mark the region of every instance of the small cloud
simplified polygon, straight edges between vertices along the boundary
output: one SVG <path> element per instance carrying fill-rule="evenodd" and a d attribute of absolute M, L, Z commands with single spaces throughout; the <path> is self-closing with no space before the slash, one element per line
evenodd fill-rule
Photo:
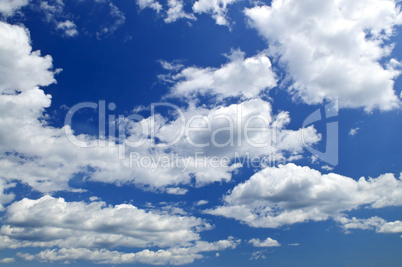
<path fill-rule="evenodd" d="M 314 155 L 313 154 L 310 158 L 311 163 L 313 164 L 317 163 L 319 159 L 318 156 Z"/>
<path fill-rule="evenodd" d="M 65 36 L 69 37 L 73 37 L 78 35 L 78 32 L 76 28 L 77 28 L 74 22 L 70 21 L 71 20 L 67 20 L 63 22 L 59 22 L 56 27 L 56 29 L 65 31 L 64 32 Z"/>
<path fill-rule="evenodd" d="M 332 171 L 334 168 L 328 165 L 324 165 L 326 166 L 322 166 L 321 168 L 328 171 Z"/>
<path fill-rule="evenodd" d="M 358 132 L 360 129 L 359 127 L 355 128 L 352 128 L 349 132 L 349 136 L 355 136 Z"/>
<path fill-rule="evenodd" d="M 218 257 L 221 255 L 218 253 L 217 252 L 215 256 Z"/>
<path fill-rule="evenodd" d="M 206 200 L 201 200 L 197 202 L 196 201 L 195 206 L 200 206 L 208 204 L 208 201 Z"/>
<path fill-rule="evenodd" d="M 101 199 L 100 198 L 96 196 L 93 196 L 88 199 L 93 202 L 93 201 L 97 201 Z"/>
<path fill-rule="evenodd" d="M 281 246 L 279 242 L 275 240 L 268 237 L 266 240 L 262 241 L 260 239 L 254 238 L 249 241 L 249 243 L 253 245 L 255 247 L 277 247 Z"/>
<path fill-rule="evenodd" d="M 255 260 L 262 259 L 266 259 L 266 257 L 263 253 L 266 251 L 255 251 L 257 252 L 253 252 L 252 255 L 249 260 Z"/>
<path fill-rule="evenodd" d="M 185 195 L 188 191 L 188 190 L 183 188 L 177 187 L 171 187 L 166 189 L 166 193 L 176 195 Z"/>
<path fill-rule="evenodd" d="M 300 243 L 290 243 L 292 244 L 288 244 L 288 246 L 300 246 Z"/>
<path fill-rule="evenodd" d="M 5 264 L 10 263 L 16 262 L 15 261 L 15 259 L 13 258 L 2 258 L 4 259 L 0 259 L 0 264 L 5 263 Z"/>

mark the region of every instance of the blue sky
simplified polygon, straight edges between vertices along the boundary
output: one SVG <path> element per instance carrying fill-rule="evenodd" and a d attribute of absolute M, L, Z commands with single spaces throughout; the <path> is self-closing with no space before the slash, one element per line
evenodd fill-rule
<path fill-rule="evenodd" d="M 6 0 L 0 2 L 0 263 L 18 266 L 81 266 L 116 265 L 268 266 L 399 266 L 402 239 L 401 122 L 401 30 L 402 14 L 397 0 L 320 1 L 316 0 L 279 0 L 258 2 L 235 0 L 70 0 Z"/>

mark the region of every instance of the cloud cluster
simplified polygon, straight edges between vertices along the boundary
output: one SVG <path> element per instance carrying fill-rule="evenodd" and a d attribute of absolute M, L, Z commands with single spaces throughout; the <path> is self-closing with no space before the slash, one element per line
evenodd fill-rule
<path fill-rule="evenodd" d="M 142 10 L 146 8 L 153 9 L 158 14 L 163 13 L 160 11 L 164 11 L 163 14 L 165 23 L 171 23 L 181 19 L 196 20 L 195 14 L 201 14 L 203 13 L 210 14 L 215 21 L 217 25 L 221 25 L 230 27 L 230 23 L 227 17 L 227 6 L 236 2 L 238 0 L 198 0 L 192 5 L 192 9 L 193 13 L 188 13 L 184 11 L 184 4 L 182 0 L 167 0 L 167 7 L 165 7 L 157 0 L 137 0 L 138 7 Z"/>
<path fill-rule="evenodd" d="M 182 264 L 191 262 L 195 259 L 203 258 L 200 252 L 215 251 L 236 247 L 240 241 L 232 238 L 211 243 L 200 240 L 199 232 L 211 229 L 211 225 L 204 220 L 190 216 L 164 214 L 152 211 L 147 211 L 128 204 L 108 206 L 103 202 L 95 201 L 88 204 L 84 202 L 67 202 L 63 199 L 46 196 L 36 200 L 26 199 L 15 202 L 7 207 L 3 226 L 0 231 L 1 248 L 39 247 L 44 248 L 56 247 L 59 249 L 47 249 L 36 255 L 19 254 L 19 256 L 27 260 L 50 261 L 60 261 L 89 260 L 101 263 L 134 263 L 138 262 L 152 264 Z M 124 253 L 110 250 L 118 247 L 141 248 L 151 247 L 168 248 L 155 251 L 146 249 L 136 253 Z"/>
<path fill-rule="evenodd" d="M 236 219 L 253 227 L 276 228 L 287 225 L 309 221 L 322 221 L 331 218 L 346 217 L 345 212 L 365 207 L 374 209 L 379 208 L 402 205 L 402 181 L 391 174 L 384 174 L 375 179 L 369 179 L 361 178 L 357 181 L 347 177 L 332 173 L 323 175 L 319 172 L 308 167 L 301 167 L 291 163 L 277 167 L 269 167 L 257 173 L 245 182 L 236 186 L 228 195 L 224 196 L 224 205 L 206 211 L 207 213 Z"/>
<path fill-rule="evenodd" d="M 376 216 L 366 219 L 358 219 L 354 217 L 353 218 L 341 217 L 335 219 L 342 224 L 344 229 L 349 232 L 351 229 L 374 230 L 378 233 L 384 233 L 388 234 L 395 233 L 402 233 L 402 221 L 398 220 L 393 222 L 388 222 L 382 218 Z"/>
<path fill-rule="evenodd" d="M 232 4 L 236 2 L 238 0 L 197 0 L 193 5 L 193 11 L 200 14 L 204 13 L 211 14 L 212 16 L 215 20 L 217 25 L 231 26 L 230 25 L 230 23 L 227 17 L 227 6 Z"/>
<path fill-rule="evenodd" d="M 230 248 L 235 249 L 241 241 L 231 237 L 225 240 L 221 240 L 214 242 L 197 241 L 193 246 L 181 247 L 176 247 L 165 250 L 161 249 L 157 251 L 153 251 L 146 249 L 136 253 L 126 253 L 115 251 L 110 251 L 105 249 L 97 250 L 93 250 L 82 248 L 47 249 L 35 255 L 24 253 L 17 253 L 17 256 L 27 261 L 53 262 L 57 261 L 61 261 L 65 263 L 69 263 L 73 261 L 92 261 L 101 264 L 132 264 L 139 263 L 155 265 L 180 265 L 192 263 L 194 260 L 203 258 L 202 252 L 218 251 Z"/>
<path fill-rule="evenodd" d="M 196 187 L 210 183 L 231 180 L 232 171 L 241 166 L 230 164 L 237 151 L 242 158 L 248 152 L 253 156 L 266 155 L 271 152 L 280 160 L 302 153 L 304 144 L 316 143 L 321 139 L 313 127 L 296 130 L 287 130 L 286 126 L 290 120 L 289 114 L 284 111 L 274 116 L 270 103 L 258 98 L 227 106 L 217 106 L 213 108 L 191 105 L 182 111 L 182 115 L 172 120 L 166 119 L 157 114 L 153 117 L 122 123 L 127 140 L 144 140 L 143 145 L 134 148 L 124 143 L 117 144 L 115 139 L 104 140 L 107 144 L 100 147 L 97 137 L 86 135 L 75 136 L 68 125 L 63 128 L 56 128 L 46 125 L 45 109 L 51 105 L 51 96 L 46 94 L 37 86 L 45 86 L 55 82 L 54 75 L 58 72 L 53 69 L 51 56 L 41 56 L 39 52 L 32 52 L 28 33 L 24 28 L 0 22 L 0 78 L 1 102 L 0 138 L 0 152 L 4 155 L 0 159 L 0 168 L 3 179 L 20 181 L 42 192 L 50 192 L 60 190 L 72 190 L 69 186 L 69 181 L 80 173 L 93 181 L 122 184 L 131 183 L 153 190 L 159 190 L 174 194 L 182 194 L 187 191 L 177 186 L 195 183 Z M 161 146 L 169 142 L 182 128 L 183 117 L 185 122 L 191 122 L 187 129 L 201 127 L 205 130 L 184 131 L 175 144 L 168 147 Z M 212 168 L 213 156 L 226 156 L 230 159 Z M 90 144 L 99 144 L 93 147 L 78 147 L 71 143 L 71 138 Z M 241 61 L 224 66 L 223 70 L 236 68 L 249 63 Z M 134 162 L 130 156 L 131 151 L 149 162 Z M 161 166 L 161 160 L 173 158 L 168 165 Z M 266 131 L 243 131 L 247 127 Z M 148 129 L 154 122 L 155 136 Z M 201 165 L 194 154 L 200 152 Z M 210 143 L 206 146 L 197 147 L 192 142 L 199 144 Z M 264 85 L 256 85 L 256 94 Z M 266 57 L 260 56 L 262 62 L 268 62 Z M 252 58 L 251 62 L 256 61 L 259 70 L 259 60 Z M 173 164 L 175 159 L 179 159 L 181 164 Z M 126 159 L 119 159 L 120 154 L 126 155 Z M 220 83 L 225 89 L 224 83 L 230 80 L 224 80 Z M 159 140 L 157 146 L 153 145 L 155 139 Z"/>
<path fill-rule="evenodd" d="M 324 99 L 338 99 L 341 107 L 355 108 L 362 107 L 369 112 L 376 108 L 383 110 L 388 110 L 400 107 L 400 101 L 393 90 L 394 80 L 400 73 L 400 63 L 394 59 L 387 58 L 391 53 L 393 46 L 388 40 L 394 34 L 394 28 L 402 22 L 399 8 L 394 0 L 359 0 L 351 2 L 346 0 L 337 1 L 303 0 L 273 0 L 271 6 L 264 5 L 246 9 L 245 13 L 251 24 L 268 42 L 268 51 L 285 69 L 288 77 L 292 83 L 288 90 L 297 97 L 309 104 L 318 104 Z"/>
<path fill-rule="evenodd" d="M 240 50 L 233 50 L 230 55 L 226 55 L 230 61 L 219 68 L 209 68 L 187 67 L 176 74 L 167 76 L 163 76 L 164 79 L 173 82 L 172 95 L 188 97 L 195 94 L 200 94 L 204 95 L 208 93 L 222 97 L 236 97 L 240 96 L 250 98 L 257 96 L 266 89 L 271 89 L 276 86 L 277 82 L 276 76 L 271 69 L 271 62 L 265 53 L 261 53 L 253 57 L 245 58 L 245 53 Z"/>

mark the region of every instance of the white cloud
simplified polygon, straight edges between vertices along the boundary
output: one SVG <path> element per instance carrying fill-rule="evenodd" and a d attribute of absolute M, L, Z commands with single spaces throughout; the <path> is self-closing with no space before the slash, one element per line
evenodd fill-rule
<path fill-rule="evenodd" d="M 52 58 L 49 56 L 42 57 L 39 51 L 32 52 L 29 36 L 26 29 L 19 26 L 14 26 L 0 21 L 0 93 L 11 93 L 15 90 L 26 93 L 34 91 L 38 94 L 37 90 L 32 88 L 39 86 L 45 86 L 55 82 L 54 76 L 54 72 L 49 70 L 53 68 L 52 63 Z M 6 110 L 2 111 L 3 115 Z"/>
<path fill-rule="evenodd" d="M 386 234 L 395 233 L 402 233 L 402 221 L 397 220 L 393 222 L 388 222 L 383 219 L 379 217 L 375 216 L 367 219 L 358 219 L 354 217 L 350 219 L 346 217 L 340 217 L 336 220 L 343 224 L 344 229 L 348 231 L 352 229 L 374 230 L 378 233 L 388 233 Z"/>
<path fill-rule="evenodd" d="M 223 97 L 229 97 L 242 96 L 249 98 L 258 96 L 261 91 L 275 87 L 277 81 L 275 75 L 272 71 L 271 66 L 271 62 L 265 53 L 261 53 L 253 57 L 245 58 L 245 53 L 239 50 L 234 50 L 227 56 L 230 62 L 218 68 L 209 68 L 187 67 L 183 69 L 177 74 L 170 76 L 171 81 L 175 83 L 172 89 L 172 95 L 177 96 L 183 96 L 188 97 L 192 95 L 211 93 Z"/>
<path fill-rule="evenodd" d="M 301 154 L 305 143 L 309 144 L 318 142 L 320 138 L 313 127 L 294 131 L 285 129 L 290 120 L 288 112 L 281 112 L 274 117 L 270 103 L 260 99 L 252 99 L 228 106 L 217 106 L 213 108 L 197 107 L 191 103 L 187 109 L 183 109 L 183 116 L 187 119 L 196 116 L 201 119 L 193 121 L 192 126 L 203 126 L 205 118 L 212 122 L 210 132 L 198 131 L 185 133 L 178 139 L 178 143 L 166 149 L 160 146 L 169 142 L 181 128 L 181 118 L 170 120 L 155 115 L 156 136 L 162 143 L 152 147 L 150 130 L 141 128 L 143 124 L 151 125 L 153 117 L 145 118 L 139 122 L 128 121 L 125 130 L 129 140 L 144 138 L 145 142 L 142 146 L 134 148 L 117 145 L 112 137 L 105 146 L 85 147 L 77 147 L 70 142 L 65 132 L 70 132 L 72 137 L 95 144 L 100 141 L 89 135 L 74 136 L 69 126 L 57 128 L 47 126 L 45 109 L 50 106 L 51 97 L 38 88 L 55 82 L 51 56 L 42 57 L 39 52 L 32 52 L 28 33 L 21 27 L 0 23 L 0 89 L 3 94 L 0 97 L 1 110 L 0 117 L 0 152 L 3 156 L 0 160 L 0 170 L 4 179 L 20 181 L 41 192 L 49 192 L 61 190 L 78 190 L 70 188 L 69 181 L 78 174 L 84 174 L 88 180 L 116 184 L 132 183 L 145 189 L 156 191 L 166 191 L 173 194 L 184 194 L 187 190 L 182 185 L 202 186 L 211 183 L 231 180 L 232 172 L 242 164 L 230 164 L 237 151 L 240 157 L 244 157 L 248 152 L 250 156 L 265 156 L 272 152 L 278 161 Z M 149 166 L 145 166 L 129 157 L 130 152 L 138 153 L 140 160 L 148 160 Z M 268 131 L 252 132 L 244 133 L 246 123 L 250 127 L 263 128 Z M 188 140 L 198 143 L 210 142 L 210 146 L 197 148 Z M 219 161 L 217 165 L 215 156 L 228 157 L 228 161 Z M 120 151 L 127 156 L 125 160 L 119 160 Z M 226 141 L 234 139 L 234 146 Z M 263 146 L 254 146 L 254 145 L 267 143 Z M 196 152 L 202 153 L 197 158 Z M 304 143 L 301 137 L 304 133 Z M 175 163 L 178 158 L 180 164 Z"/>
<path fill-rule="evenodd" d="M 205 205 L 209 203 L 207 200 L 200 200 L 194 204 L 196 205 L 194 206 L 200 206 Z"/>
<path fill-rule="evenodd" d="M 168 187 L 166 190 L 166 191 L 168 194 L 181 195 L 185 195 L 188 191 L 189 190 L 177 187 Z"/>
<path fill-rule="evenodd" d="M 147 8 L 149 8 L 154 9 L 158 14 L 162 10 L 162 6 L 158 1 L 152 0 L 137 0 L 137 4 L 141 10 Z"/>
<path fill-rule="evenodd" d="M 323 169 L 327 171 L 332 171 L 334 168 L 328 165 L 325 165 L 321 167 Z"/>
<path fill-rule="evenodd" d="M 13 258 L 2 258 L 4 259 L 0 259 L 0 264 L 4 264 L 11 263 L 15 262 L 15 259 Z"/>
<path fill-rule="evenodd" d="M 25 199 L 13 203 L 7 207 L 4 222 L 0 231 L 3 248 L 33 247 L 50 247 L 55 246 L 63 248 L 113 248 L 122 246 L 127 247 L 148 247 L 152 246 L 165 247 L 171 247 L 177 245 L 187 245 L 200 239 L 198 232 L 210 229 L 211 225 L 201 219 L 189 216 L 162 214 L 156 212 L 143 210 L 128 204 L 108 206 L 104 202 L 94 201 L 88 204 L 83 202 L 67 202 L 63 199 L 45 196 L 37 200 Z"/>
<path fill-rule="evenodd" d="M 249 240 L 249 243 L 253 245 L 255 247 L 277 247 L 281 246 L 279 242 L 273 239 L 268 237 L 268 238 L 262 241 L 261 240 L 257 238 L 252 238 L 254 239 Z"/>
<path fill-rule="evenodd" d="M 75 23 L 70 21 L 71 20 L 66 20 L 66 21 L 58 23 L 56 28 L 64 31 L 65 35 L 69 37 L 73 37 L 78 35 L 77 27 L 76 27 Z"/>
<path fill-rule="evenodd" d="M 30 261 L 52 262 L 57 261 L 68 262 L 81 260 L 112 264 L 127 263 L 142 263 L 159 265 L 172 264 L 176 265 L 190 263 L 197 259 L 203 258 L 202 252 L 217 251 L 236 247 L 241 241 L 231 237 L 227 239 L 214 242 L 200 241 L 199 232 L 212 228 L 205 220 L 191 216 L 174 215 L 164 211 L 151 210 L 147 211 L 128 204 L 112 206 L 102 202 L 67 202 L 63 199 L 45 196 L 37 200 L 25 199 L 14 203 L 7 207 L 4 222 L 0 232 L 0 249 L 12 249 L 32 247 L 47 248 L 35 255 L 20 253 L 16 253 L 20 258 Z M 114 249 L 123 247 L 128 248 L 145 248 L 137 253 L 124 253 Z M 146 247 L 158 247 L 160 250 L 152 251 Z"/>
<path fill-rule="evenodd" d="M 210 13 L 215 20 L 217 25 L 221 25 L 230 26 L 230 22 L 228 21 L 227 14 L 227 6 L 236 2 L 238 0 L 199 0 L 194 3 L 193 7 L 193 11 L 196 13 Z"/>
<path fill-rule="evenodd" d="M 181 0 L 168 0 L 168 4 L 169 8 L 166 13 L 166 18 L 163 20 L 167 23 L 175 22 L 176 20 L 184 18 L 192 20 L 196 20 L 195 16 L 192 14 L 190 14 L 186 13 L 183 9 L 183 1 Z"/>
<path fill-rule="evenodd" d="M 155 265 L 181 265 L 191 263 L 196 259 L 202 259 L 203 255 L 198 253 L 203 252 L 217 251 L 230 248 L 235 249 L 240 242 L 241 241 L 230 237 L 229 239 L 211 242 L 197 241 L 193 246 L 175 247 L 165 250 L 151 251 L 147 249 L 136 253 L 124 253 L 116 251 L 110 251 L 105 249 L 99 250 L 91 250 L 83 248 L 76 248 L 48 249 L 41 252 L 35 255 L 24 253 L 18 253 L 17 256 L 28 261 L 36 260 L 42 262 L 48 262 L 61 261 L 67 263 L 74 261 L 92 261 L 96 263 L 109 264 L 117 264 L 140 263 Z"/>
<path fill-rule="evenodd" d="M 57 23 L 57 18 L 63 15 L 64 8 L 65 6 L 63 0 L 50 0 L 48 1 L 41 1 L 39 5 L 39 9 L 44 13 L 48 22 L 52 22 L 56 24 L 57 27 L 58 21 Z"/>
<path fill-rule="evenodd" d="M 30 0 L 2 0 L 0 3 L 0 13 L 1 13 L 6 16 L 11 16 L 18 10 L 22 7 L 27 6 Z"/>
<path fill-rule="evenodd" d="M 165 9 L 164 14 L 164 22 L 167 23 L 171 23 L 176 21 L 180 19 L 196 20 L 196 18 L 194 14 L 185 12 L 184 8 L 184 4 L 182 0 L 167 0 L 167 9 Z M 159 15 L 164 8 L 158 1 L 154 0 L 137 0 L 137 4 L 141 10 L 145 9 L 146 8 L 150 8 L 154 10 L 158 13 Z"/>
<path fill-rule="evenodd" d="M 254 227 L 274 228 L 308 221 L 320 221 L 338 217 L 344 212 L 364 207 L 377 208 L 402 205 L 402 181 L 391 174 L 384 174 L 375 179 L 371 178 L 367 179 L 361 178 L 357 181 L 350 178 L 332 173 L 324 175 L 317 171 L 306 167 L 300 167 L 291 163 L 272 168 L 267 168 L 254 175 L 247 181 L 236 186 L 228 195 L 224 196 L 225 205 L 206 211 L 207 213 L 236 219 Z"/>
<path fill-rule="evenodd" d="M 359 127 L 355 128 L 352 128 L 349 132 L 349 136 L 355 136 L 358 132 L 360 129 Z"/>
<path fill-rule="evenodd" d="M 354 1 L 342 0 L 337 1 L 305 0 L 273 0 L 271 6 L 261 6 L 244 10 L 252 26 L 256 28 L 261 35 L 268 40 L 270 54 L 284 66 L 292 83 L 288 90 L 308 104 L 318 104 L 325 98 L 330 99 L 339 99 L 340 106 L 352 108 L 363 107 L 369 112 L 376 108 L 383 110 L 389 110 L 400 106 L 400 101 L 393 90 L 394 80 L 400 73 L 399 64 L 395 59 L 386 59 L 392 50 L 392 45 L 384 45 L 392 35 L 395 27 L 399 22 L 400 12 L 394 0 L 358 0 Z M 386 60 L 390 62 L 383 67 L 379 62 Z"/>

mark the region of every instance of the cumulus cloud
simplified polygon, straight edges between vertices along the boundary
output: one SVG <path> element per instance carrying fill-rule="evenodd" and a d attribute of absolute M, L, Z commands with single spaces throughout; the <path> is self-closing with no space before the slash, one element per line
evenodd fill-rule
<path fill-rule="evenodd" d="M 130 247 L 145 247 L 152 246 L 165 247 L 177 245 L 185 245 L 190 242 L 199 240 L 198 232 L 212 228 L 203 220 L 195 217 L 160 214 L 150 211 L 143 210 L 131 205 L 125 204 L 114 206 L 106 206 L 105 202 L 95 201 L 88 204 L 81 202 L 67 202 L 63 199 L 45 196 L 37 200 L 25 199 L 13 203 L 7 207 L 4 224 L 0 230 L 2 242 L 2 247 L 14 248 L 30 246 L 35 247 L 50 247 L 55 246 L 69 248 L 79 247 L 92 248 L 113 248 L 121 246 Z"/>
<path fill-rule="evenodd" d="M 166 13 L 166 18 L 163 20 L 167 23 L 175 22 L 176 20 L 184 18 L 192 20 L 196 20 L 195 16 L 192 14 L 190 14 L 186 13 L 183 9 L 183 2 L 180 0 L 168 0 L 168 4 L 169 8 Z"/>
<path fill-rule="evenodd" d="M 158 14 L 162 9 L 162 5 L 157 1 L 153 0 L 137 0 L 137 5 L 138 5 L 140 9 L 150 8 L 155 10 Z"/>
<path fill-rule="evenodd" d="M 193 11 L 196 13 L 208 13 L 212 15 L 212 16 L 215 20 L 218 25 L 230 26 L 230 22 L 228 21 L 227 14 L 227 6 L 236 2 L 238 0 L 197 0 L 193 5 Z"/>
<path fill-rule="evenodd" d="M 402 221 L 397 220 L 393 222 L 388 222 L 382 218 L 376 216 L 366 219 L 358 219 L 354 217 L 353 218 L 341 217 L 337 218 L 337 221 L 341 223 L 346 231 L 350 231 L 351 229 L 374 230 L 378 233 L 385 233 L 389 234 L 394 233 L 402 233 Z"/>
<path fill-rule="evenodd" d="M 246 9 L 245 13 L 251 24 L 268 42 L 269 46 L 268 51 L 286 70 L 288 77 L 292 82 L 289 91 L 296 97 L 309 104 L 318 104 L 324 99 L 339 99 L 340 107 L 356 108 L 363 107 L 368 113 L 376 108 L 383 110 L 390 110 L 400 106 L 400 101 L 393 90 L 394 80 L 400 73 L 399 61 L 388 58 L 394 45 L 387 45 L 388 40 L 393 34 L 395 26 L 401 23 L 399 8 L 394 0 L 360 0 L 351 2 L 346 0 L 339 1 L 301 0 L 273 0 L 271 6 L 264 5 Z M 385 62 L 383 66 L 380 62 Z"/>
<path fill-rule="evenodd" d="M 139 263 L 155 265 L 181 265 L 191 263 L 196 259 L 202 259 L 203 255 L 200 252 L 218 251 L 230 248 L 235 249 L 240 242 L 240 241 L 231 237 L 225 240 L 221 240 L 214 242 L 197 241 L 193 246 L 175 247 L 165 250 L 161 249 L 157 251 L 151 251 L 146 249 L 136 253 L 126 253 L 115 251 L 110 251 L 105 249 L 99 250 L 93 250 L 82 248 L 73 248 L 51 249 L 44 250 L 37 254 L 33 255 L 26 253 L 17 253 L 17 256 L 25 260 L 30 261 L 36 260 L 42 262 L 49 262 L 60 261 L 64 262 L 79 261 L 92 261 L 96 263 L 109 264 L 120 264 Z"/>
<path fill-rule="evenodd" d="M 365 207 L 374 209 L 379 208 L 402 205 L 402 181 L 391 174 L 384 174 L 375 179 L 373 178 L 366 179 L 362 177 L 357 181 L 347 177 L 332 173 L 323 175 L 319 172 L 308 167 L 300 167 L 291 163 L 274 168 L 269 167 L 252 176 L 249 180 L 236 186 L 228 195 L 224 196 L 225 205 L 206 211 L 207 213 L 236 219 L 253 227 L 275 228 L 287 225 L 309 221 L 322 221 L 331 218 L 337 218 L 345 212 Z"/>
<path fill-rule="evenodd" d="M 167 8 L 164 10 L 163 6 L 158 1 L 154 0 L 137 0 L 137 4 L 140 9 L 142 10 L 146 8 L 149 8 L 155 10 L 159 15 L 163 10 L 164 22 L 167 23 L 171 23 L 176 21 L 180 19 L 196 20 L 196 17 L 191 13 L 187 13 L 184 9 L 184 4 L 182 0 L 168 0 L 167 3 Z"/>
<path fill-rule="evenodd" d="M 6 16 L 11 16 L 18 10 L 22 7 L 27 6 L 30 0 L 2 0 L 0 3 L 0 13 L 1 13 Z"/>
<path fill-rule="evenodd" d="M 243 157 L 248 150 L 253 155 L 266 155 L 267 151 L 271 150 L 279 155 L 301 153 L 304 145 L 301 138 L 303 131 L 306 142 L 313 143 L 318 141 L 319 137 L 313 127 L 293 131 L 284 129 L 290 120 L 288 113 L 282 112 L 274 117 L 270 103 L 259 99 L 254 99 L 238 104 L 227 106 L 218 106 L 212 109 L 193 106 L 183 110 L 183 115 L 187 120 L 196 115 L 190 127 L 204 127 L 204 117 L 212 122 L 210 131 L 185 132 L 174 146 L 165 148 L 160 145 L 168 143 L 181 127 L 181 118 L 166 120 L 159 115 L 135 121 L 129 121 L 122 126 L 126 131 L 121 134 L 127 135 L 127 140 L 144 140 L 143 145 L 133 148 L 125 144 L 117 144 L 114 139 L 100 141 L 95 137 L 88 135 L 75 136 L 68 125 L 63 128 L 47 127 L 44 112 L 50 105 L 51 96 L 46 94 L 37 86 L 45 86 L 55 82 L 52 58 L 48 56 L 42 57 L 39 52 L 32 52 L 28 33 L 21 27 L 0 23 L 1 46 L 0 88 L 3 93 L 0 97 L 2 110 L 0 123 L 1 151 L 0 167 L 3 179 L 18 180 L 42 192 L 48 192 L 60 190 L 72 190 L 69 185 L 69 180 L 79 173 L 84 174 L 89 180 L 116 184 L 133 183 L 149 190 L 159 190 L 174 194 L 182 194 L 187 191 L 178 185 L 194 183 L 199 187 L 209 183 L 231 180 L 232 171 L 239 167 L 230 163 L 236 151 Z M 246 143 L 244 132 L 237 131 L 247 123 L 251 127 L 270 129 L 274 128 L 277 142 L 275 146 L 255 147 Z M 270 132 L 248 132 L 250 140 L 259 144 L 273 139 Z M 189 142 L 189 138 L 199 144 L 210 142 L 213 136 L 219 145 L 196 148 Z M 160 142 L 155 147 L 149 128 L 143 129 L 142 125 L 151 125 L 154 121 L 156 132 L 154 137 Z M 244 145 L 232 146 L 226 141 L 232 137 L 242 141 Z M 221 163 L 210 157 L 219 155 L 228 156 L 229 160 Z M 71 138 L 84 142 L 86 147 L 78 147 L 71 143 Z M 205 153 L 198 158 L 204 162 L 199 162 L 195 156 L 195 152 Z M 123 160 L 118 159 L 121 153 L 127 157 Z M 138 153 L 130 158 L 131 152 Z M 228 130 L 227 126 L 233 126 L 232 130 Z M 105 142 L 104 147 L 98 144 Z M 180 164 L 175 164 L 177 158 Z"/>
<path fill-rule="evenodd" d="M 187 67 L 183 69 L 178 73 L 170 76 L 170 80 L 174 83 L 172 90 L 172 95 L 188 97 L 195 94 L 204 94 L 209 93 L 223 97 L 231 97 L 242 96 L 249 98 L 258 96 L 261 91 L 275 87 L 277 82 L 276 77 L 271 68 L 271 62 L 265 53 L 261 53 L 253 57 L 245 58 L 245 53 L 240 50 L 233 50 L 230 55 L 226 55 L 230 61 L 219 68 L 209 68 Z"/>
<path fill-rule="evenodd" d="M 281 246 L 279 242 L 273 239 L 268 237 L 268 238 L 262 241 L 261 240 L 257 238 L 252 238 L 254 239 L 249 240 L 249 243 L 253 245 L 255 247 L 277 247 Z"/>
<path fill-rule="evenodd" d="M 215 251 L 236 247 L 240 240 L 231 238 L 210 243 L 200 240 L 199 232 L 211 229 L 211 225 L 201 219 L 190 216 L 174 215 L 143 210 L 131 205 L 126 204 L 111 206 L 99 201 L 89 203 L 79 202 L 67 202 L 63 199 L 45 196 L 37 200 L 23 199 L 10 205 L 6 211 L 4 223 L 0 231 L 1 248 L 15 249 L 22 247 L 59 248 L 57 249 L 47 249 L 36 255 L 18 254 L 24 260 L 55 261 L 89 260 L 99 263 L 134 263 L 138 262 L 152 264 L 182 264 L 191 262 L 195 259 L 203 258 L 200 252 Z M 125 253 L 107 250 L 118 247 L 125 247 L 138 248 L 153 247 L 168 248 L 155 251 L 145 250 L 135 253 Z"/>

